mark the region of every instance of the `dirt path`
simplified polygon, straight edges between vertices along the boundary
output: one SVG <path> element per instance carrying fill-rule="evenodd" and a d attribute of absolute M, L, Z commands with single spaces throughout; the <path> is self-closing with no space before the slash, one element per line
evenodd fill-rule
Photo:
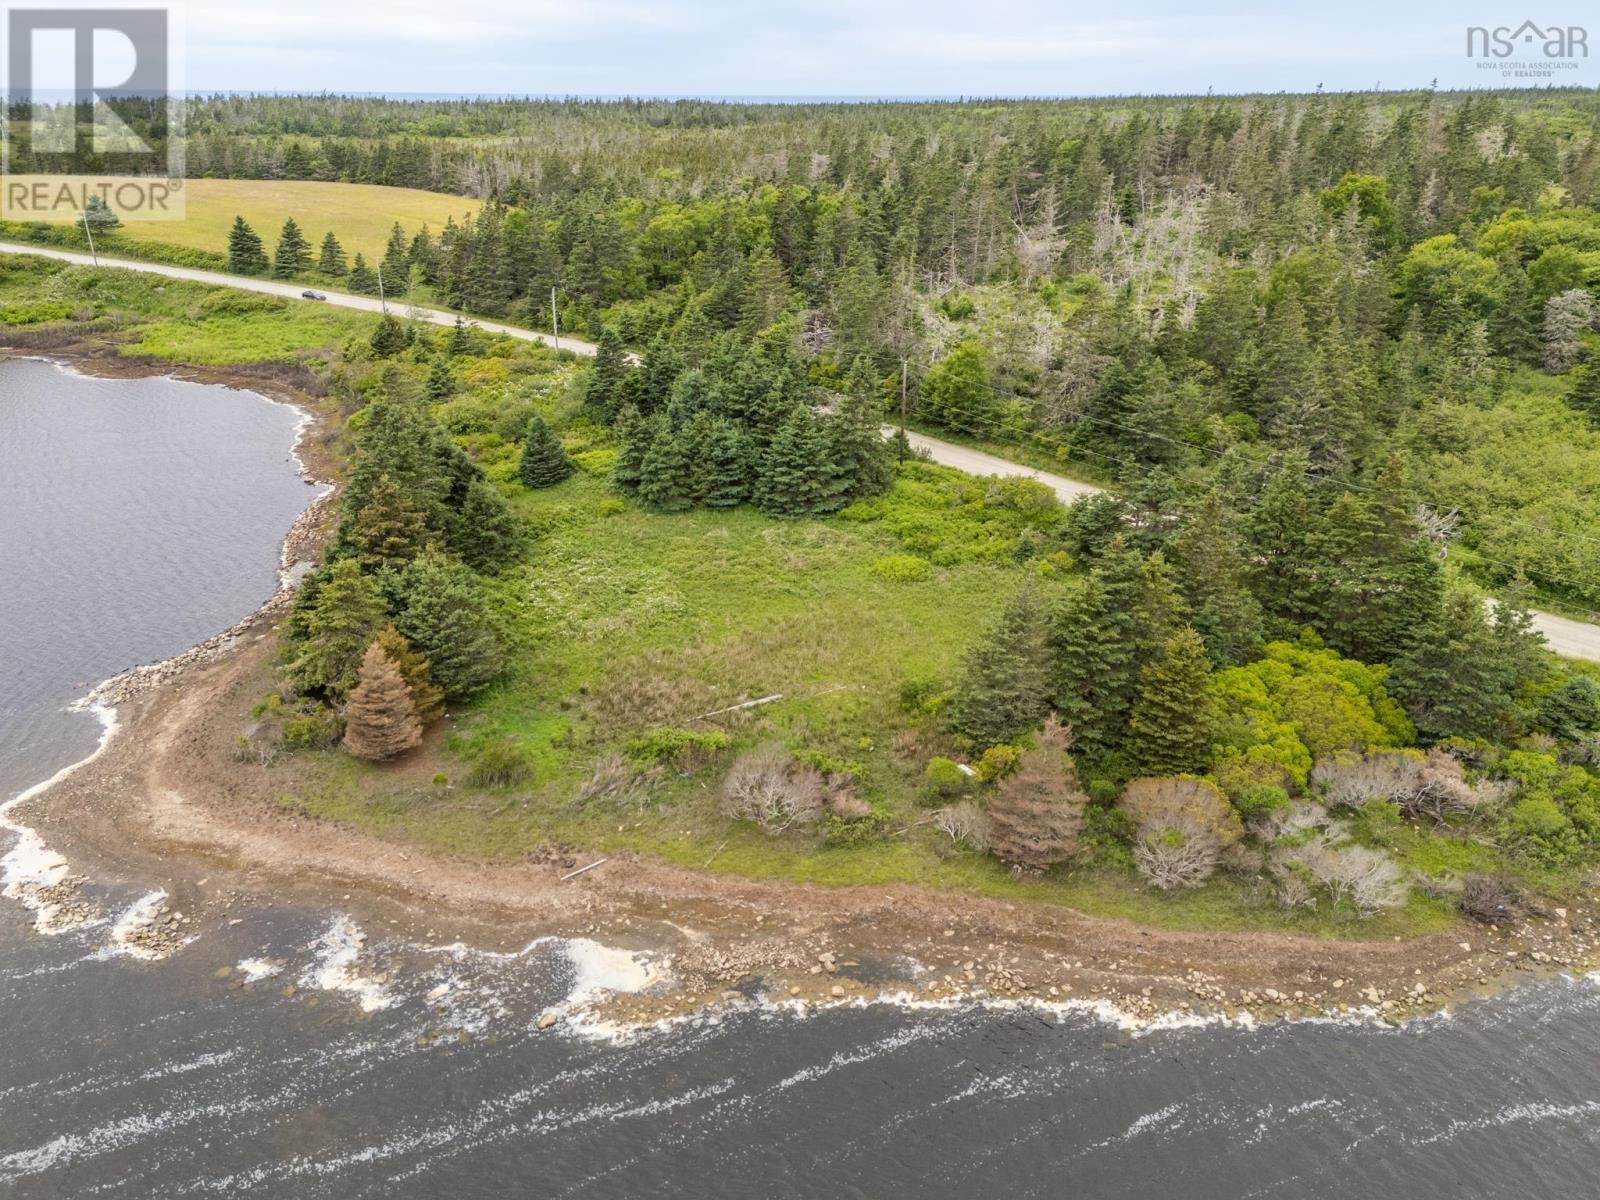
<path fill-rule="evenodd" d="M 161 275 L 168 277 L 301 300 L 303 291 L 314 290 L 324 295 L 326 304 L 375 313 L 391 310 L 395 315 L 443 326 L 453 326 L 461 314 L 435 309 L 410 306 L 398 301 L 389 304 L 388 308 L 377 298 L 308 287 L 304 284 L 245 277 L 197 269 L 111 257 L 100 255 L 98 265 Z M 558 339 L 548 334 L 491 321 L 470 318 L 480 329 L 527 341 L 535 341 L 584 356 L 593 356 L 597 349 L 592 343 L 564 336 Z M 42 256 L 82 266 L 96 266 L 95 259 L 87 254 L 26 244 L 0 243 L 0 252 Z"/>
<path fill-rule="evenodd" d="M 935 462 L 979 475 L 1021 476 L 1035 479 L 1052 488 L 1063 503 L 1069 504 L 1081 497 L 1104 490 L 1097 486 L 1045 472 L 1008 461 L 999 457 L 922 434 L 908 431 L 907 437 L 913 447 L 926 451 Z M 1600 626 L 1537 611 L 1532 614 L 1534 627 L 1545 637 L 1550 649 L 1563 656 L 1600 662 Z M 894 427 L 885 427 L 885 437 L 896 433 Z"/>

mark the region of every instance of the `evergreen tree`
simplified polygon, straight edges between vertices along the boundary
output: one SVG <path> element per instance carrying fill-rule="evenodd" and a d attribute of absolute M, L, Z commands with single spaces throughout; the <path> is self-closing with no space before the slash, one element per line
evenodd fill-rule
<path fill-rule="evenodd" d="M 733 423 L 722 418 L 711 418 L 710 428 L 703 444 L 704 461 L 703 468 L 705 488 L 704 503 L 708 508 L 723 509 L 736 507 L 750 500 L 752 467 L 745 438 Z"/>
<path fill-rule="evenodd" d="M 1201 638 L 1212 662 L 1218 666 L 1239 665 L 1255 657 L 1261 646 L 1263 613 L 1248 585 L 1249 567 L 1219 495 L 1212 493 L 1171 545 L 1181 590 L 1190 613 L 1190 622 Z"/>
<path fill-rule="evenodd" d="M 292 217 L 285 221 L 273 258 L 272 273 L 276 278 L 288 278 L 309 272 L 311 265 L 311 246 Z"/>
<path fill-rule="evenodd" d="M 1394 660 L 1386 688 L 1406 710 L 1422 741 L 1429 744 L 1454 737 L 1493 739 L 1503 735 L 1514 706 L 1515 670 L 1497 642 L 1483 601 L 1477 593 L 1463 587 L 1450 593 L 1435 614 L 1418 626 L 1406 648 Z"/>
<path fill-rule="evenodd" d="M 523 528 L 497 487 L 484 478 L 473 478 L 467 482 L 457 501 L 449 510 L 446 522 L 446 536 L 448 547 L 475 571 L 496 571 L 516 560 L 521 547 Z"/>
<path fill-rule="evenodd" d="M 519 466 L 519 478 L 529 488 L 541 488 L 551 486 L 568 478 L 575 471 L 575 466 L 559 439 L 539 415 L 535 415 L 529 425 Z"/>
<path fill-rule="evenodd" d="M 376 641 L 394 664 L 409 688 L 418 718 L 424 727 L 444 713 L 444 697 L 442 691 L 432 681 L 431 670 L 426 658 L 414 650 L 402 635 L 391 624 L 378 633 Z"/>
<path fill-rule="evenodd" d="M 395 318 L 385 313 L 370 338 L 370 344 L 375 354 L 381 358 L 389 358 L 404 351 L 409 343 L 406 328 Z"/>
<path fill-rule="evenodd" d="M 641 502 L 660 512 L 682 512 L 693 506 L 694 464 L 687 439 L 682 430 L 674 430 L 669 422 L 660 422 L 656 436 L 641 461 L 638 491 Z"/>
<path fill-rule="evenodd" d="M 616 426 L 620 441 L 618 456 L 613 469 L 613 483 L 618 489 L 630 494 L 637 492 L 641 480 L 644 460 L 665 425 L 662 414 L 642 415 L 631 405 L 627 405 L 617 415 Z"/>
<path fill-rule="evenodd" d="M 1588 676 L 1573 674 L 1561 684 L 1540 698 L 1537 707 L 1537 721 L 1542 730 L 1562 742 L 1570 743 L 1583 740 L 1600 728 L 1600 686 Z"/>
<path fill-rule="evenodd" d="M 228 241 L 228 268 L 231 273 L 242 275 L 259 275 L 266 271 L 269 265 L 261 240 L 241 216 L 236 216 Z"/>
<path fill-rule="evenodd" d="M 465 697 L 479 690 L 501 673 L 504 651 L 480 580 L 469 567 L 432 552 L 410 562 L 397 578 L 395 627 L 428 662 L 433 679 L 448 698 Z"/>
<path fill-rule="evenodd" d="M 426 515 L 388 474 L 380 474 L 354 515 L 350 530 L 350 540 L 362 565 L 372 570 L 387 566 L 399 566 L 420 554 L 431 540 Z"/>
<path fill-rule="evenodd" d="M 1078 591 L 1053 613 L 1050 636 L 1051 683 L 1056 709 L 1073 729 L 1075 742 L 1085 753 L 1098 757 L 1120 746 L 1137 693 L 1140 670 L 1177 629 L 1182 604 L 1160 554 L 1145 561 L 1118 537 Z"/>
<path fill-rule="evenodd" d="M 1145 665 L 1140 674 L 1138 694 L 1129 721 L 1126 754 L 1134 770 L 1141 775 L 1170 775 L 1202 771 L 1208 759 L 1214 723 L 1214 708 L 1210 691 L 1210 666 L 1203 641 L 1193 628 L 1187 625 L 1165 642 L 1160 653 Z"/>
<path fill-rule="evenodd" d="M 336 278 L 346 275 L 349 269 L 344 250 L 333 232 L 329 231 L 321 242 L 317 268 L 320 273 Z"/>
<path fill-rule="evenodd" d="M 105 199 L 98 195 L 90 195 L 87 200 L 84 209 L 84 220 L 94 232 L 107 233 L 112 232 L 121 225 L 120 219 Z"/>
<path fill-rule="evenodd" d="M 447 399 L 456 393 L 458 384 L 454 372 L 447 357 L 441 356 L 434 359 L 431 364 L 425 387 L 426 395 L 430 401 L 439 402 Z"/>
<path fill-rule="evenodd" d="M 842 475 L 847 496 L 852 498 L 879 494 L 887 490 L 893 479 L 892 448 L 882 435 L 882 419 L 879 407 L 873 399 L 847 392 L 839 398 L 834 412 L 826 426 L 827 453 Z"/>
<path fill-rule="evenodd" d="M 362 254 L 358 252 L 355 256 L 348 280 L 349 290 L 357 294 L 368 295 L 377 295 L 378 288 L 376 276 L 366 263 Z"/>
<path fill-rule="evenodd" d="M 305 691 L 325 691 L 337 699 L 354 686 L 366 648 L 386 622 L 385 604 L 377 587 L 352 558 L 335 561 L 316 590 L 315 599 L 303 622 L 306 633 L 287 669 L 296 686 Z"/>
<path fill-rule="evenodd" d="M 374 761 L 387 760 L 421 743 L 422 727 L 410 689 L 395 664 L 378 641 L 374 640 L 366 651 L 360 667 L 359 679 L 345 708 L 346 727 L 343 744 L 347 751 L 357 757 Z"/>
<path fill-rule="evenodd" d="M 625 354 L 620 336 L 614 327 L 603 328 L 597 344 L 596 353 L 585 388 L 585 404 L 598 418 L 608 423 L 615 422 L 623 405 L 623 387 L 626 370 Z"/>
<path fill-rule="evenodd" d="M 1600 429 L 1600 356 L 1591 354 L 1580 369 L 1575 373 L 1575 380 L 1566 398 L 1566 405 L 1584 414 L 1591 429 Z"/>
<path fill-rule="evenodd" d="M 447 342 L 446 353 L 450 358 L 473 354 L 476 348 L 468 325 L 459 314 L 455 319 Z"/>
<path fill-rule="evenodd" d="M 766 453 L 755 489 L 756 501 L 761 510 L 770 516 L 793 518 L 825 515 L 838 510 L 844 503 L 844 481 L 836 466 L 828 457 L 828 447 L 815 416 L 804 405 L 797 405 L 778 429 Z"/>
<path fill-rule="evenodd" d="M 1069 754 L 1073 741 L 1071 732 L 1051 716 L 1035 736 L 1033 747 L 1023 754 L 1014 773 L 1002 779 L 989 803 L 989 849 L 1000 860 L 1023 871 L 1042 871 L 1070 859 L 1077 848 L 1088 798 L 1079 788 L 1075 766 Z"/>
<path fill-rule="evenodd" d="M 1049 696 L 1044 619 L 1035 593 L 1026 587 L 1011 599 L 996 621 L 967 652 L 963 674 L 947 709 L 950 727 L 983 748 L 1006 742 L 1037 726 L 1049 710 Z"/>
<path fill-rule="evenodd" d="M 382 261 L 382 272 L 384 291 L 388 297 L 403 297 L 409 291 L 410 275 L 410 260 L 408 243 L 401 226 L 397 221 L 393 226 Z"/>
<path fill-rule="evenodd" d="M 681 354 L 662 336 L 652 343 L 645 356 L 641 370 L 641 384 L 637 393 L 636 402 L 641 412 L 649 413 L 665 407 L 674 394 L 674 385 L 686 368 Z"/>
<path fill-rule="evenodd" d="M 1319 617 L 1324 601 L 1324 582 L 1321 577 L 1319 551 L 1320 515 L 1311 497 L 1304 454 L 1288 454 L 1268 482 L 1246 524 L 1247 546 L 1254 568 L 1254 593 L 1267 612 L 1277 620 L 1277 634 L 1290 634 Z"/>

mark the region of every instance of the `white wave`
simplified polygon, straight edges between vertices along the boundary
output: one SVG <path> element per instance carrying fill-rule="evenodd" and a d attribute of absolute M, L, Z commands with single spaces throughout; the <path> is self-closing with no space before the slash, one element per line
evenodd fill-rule
<path fill-rule="evenodd" d="M 47 779 L 25 790 L 0 806 L 0 828 L 16 834 L 16 842 L 0 860 L 0 895 L 20 902 L 34 913 L 34 929 L 41 934 L 60 933 L 92 923 L 96 919 L 86 911 L 76 917 L 64 917 L 61 904 L 43 898 L 39 893 L 67 879 L 70 865 L 63 856 L 49 847 L 35 830 L 12 818 L 11 813 L 24 803 L 52 787 L 95 759 L 105 750 L 118 727 L 115 709 L 95 701 L 92 695 L 69 706 L 69 711 L 88 711 L 101 722 L 102 732 L 96 747 L 89 755 L 60 769 Z"/>
<path fill-rule="evenodd" d="M 160 911 L 167 897 L 167 891 L 158 888 L 141 896 L 126 908 L 114 921 L 109 941 L 101 953 L 107 957 L 119 955 L 150 961 L 160 960 L 169 956 L 171 951 L 142 944 L 137 938 L 142 931 L 153 928 L 160 916 Z"/>
<path fill-rule="evenodd" d="M 261 958 L 248 958 L 240 960 L 235 966 L 244 977 L 245 982 L 253 983 L 277 976 L 283 969 L 280 965 Z"/>
<path fill-rule="evenodd" d="M 357 965 L 365 946 L 366 936 L 348 915 L 341 914 L 334 917 L 329 926 L 310 948 L 315 952 L 315 959 L 299 979 L 299 986 L 313 989 L 346 993 L 354 997 L 364 1012 L 370 1013 L 390 1008 L 400 1001 L 385 985 L 357 971 Z"/>

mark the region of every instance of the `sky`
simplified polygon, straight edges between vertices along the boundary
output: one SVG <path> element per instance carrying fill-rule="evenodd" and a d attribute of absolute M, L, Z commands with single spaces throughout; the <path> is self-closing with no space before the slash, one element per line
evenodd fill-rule
<path fill-rule="evenodd" d="M 1481 0 L 1330 3 L 1146 0 L 1127 5 L 1037 0 L 755 0 L 192 0 L 186 8 L 186 85 L 189 90 L 744 96 L 1099 95 L 1141 92 L 1180 93 L 1389 88 L 1567 84 L 1600 85 L 1600 9 L 1563 0 L 1565 10 Z M 1595 58 L 1573 55 L 1577 67 L 1548 77 L 1509 76 L 1498 59 L 1483 66 L 1466 52 L 1468 25 L 1517 27 L 1529 16 L 1549 25 L 1593 27 Z M 1507 62 L 1547 56 L 1519 47 Z"/>

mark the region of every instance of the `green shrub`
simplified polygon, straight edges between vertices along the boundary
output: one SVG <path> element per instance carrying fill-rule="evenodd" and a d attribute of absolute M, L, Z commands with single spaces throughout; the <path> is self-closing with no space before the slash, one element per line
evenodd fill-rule
<path fill-rule="evenodd" d="M 1506 819 L 1508 839 L 1518 852 L 1544 865 L 1558 867 L 1574 863 L 1582 854 L 1582 844 L 1577 831 L 1556 802 L 1547 796 L 1535 795 L 1520 800 L 1509 808 Z"/>
<path fill-rule="evenodd" d="M 336 744 L 342 735 L 342 722 L 338 716 L 320 703 L 310 710 L 293 715 L 284 720 L 282 726 L 285 747 L 293 750 L 304 749 L 326 749 Z"/>
<path fill-rule="evenodd" d="M 904 711 L 919 715 L 937 716 L 952 694 L 942 681 L 928 678 L 917 678 L 903 681 L 899 688 L 898 697 L 900 705 Z"/>
<path fill-rule="evenodd" d="M 72 314 L 73 310 L 71 305 L 59 302 L 42 301 L 8 306 L 0 309 L 0 324 L 11 326 L 21 326 L 68 319 Z"/>
<path fill-rule="evenodd" d="M 627 508 L 626 502 L 617 497 L 605 497 L 600 500 L 597 509 L 599 515 L 603 517 L 611 517 L 625 512 Z"/>
<path fill-rule="evenodd" d="M 865 817 L 852 817 L 831 811 L 825 816 L 822 827 L 823 839 L 828 846 L 838 848 L 857 847 L 879 840 L 887 833 L 890 822 L 887 816 L 875 810 Z"/>
<path fill-rule="evenodd" d="M 1275 810 L 1288 808 L 1291 800 L 1286 790 L 1279 786 L 1268 784 L 1256 784 L 1247 787 L 1238 795 L 1233 798 L 1233 803 L 1241 815 L 1246 818 L 1263 815 Z"/>
<path fill-rule="evenodd" d="M 1007 776 L 1015 770 L 1022 753 L 1017 747 L 1007 744 L 997 744 L 985 750 L 976 767 L 979 779 L 985 782 L 991 782 Z"/>
<path fill-rule="evenodd" d="M 873 561 L 870 568 L 873 574 L 883 579 L 894 582 L 913 582 L 925 580 L 931 575 L 931 566 L 926 560 L 907 554 L 896 554 Z"/>
<path fill-rule="evenodd" d="M 968 790 L 969 778 L 954 761 L 943 757 L 935 757 L 929 761 L 925 770 L 925 778 L 937 798 L 948 798 Z"/>
<path fill-rule="evenodd" d="M 1135 829 L 1133 820 L 1129 813 L 1119 807 L 1107 807 L 1097 804 L 1086 807 L 1084 814 L 1084 821 L 1079 840 L 1079 854 L 1087 864 L 1102 867 L 1114 867 L 1129 870 L 1134 868 L 1132 845 Z"/>
<path fill-rule="evenodd" d="M 533 765 L 525 750 L 511 739 L 502 738 L 489 741 L 476 751 L 468 778 L 469 783 L 474 787 L 507 788 L 526 782 L 533 776 Z"/>
<path fill-rule="evenodd" d="M 678 771 L 693 773 L 708 765 L 729 746 L 728 734 L 719 731 L 699 732 L 672 728 L 656 728 L 634 738 L 625 747 L 626 758 L 636 763 L 667 765 Z"/>

